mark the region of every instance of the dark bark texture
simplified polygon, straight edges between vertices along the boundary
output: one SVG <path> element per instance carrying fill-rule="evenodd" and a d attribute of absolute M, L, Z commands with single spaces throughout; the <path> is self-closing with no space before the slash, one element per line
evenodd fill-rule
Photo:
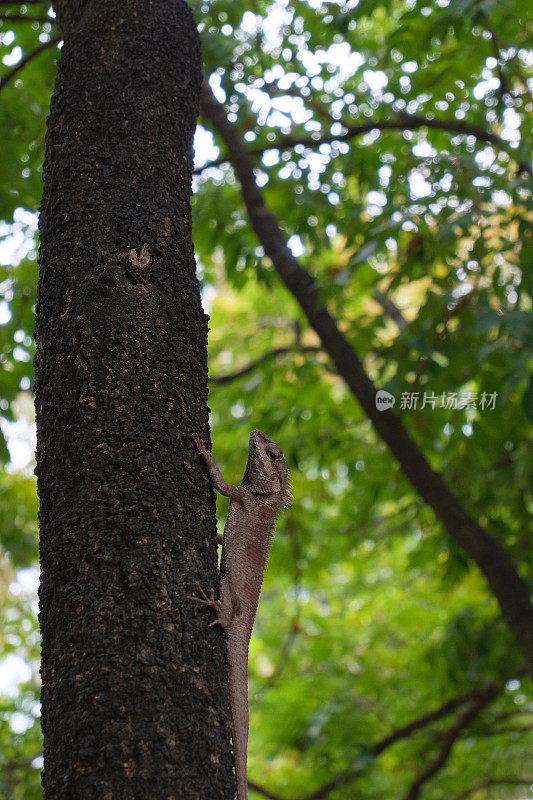
<path fill-rule="evenodd" d="M 282 281 L 298 302 L 337 370 L 371 421 L 376 431 L 398 462 L 403 473 L 423 500 L 431 507 L 450 536 L 479 567 L 500 607 L 503 616 L 524 658 L 529 674 L 533 678 L 533 608 L 528 585 L 519 573 L 508 551 L 476 521 L 439 474 L 433 469 L 399 417 L 390 410 L 378 410 L 375 402 L 376 390 L 355 350 L 338 327 L 327 307 L 321 303 L 318 286 L 311 274 L 305 270 L 289 249 L 277 219 L 266 205 L 262 193 L 255 180 L 253 162 L 237 126 L 228 122 L 224 107 L 216 100 L 208 84 L 204 82 L 201 97 L 201 111 L 225 143 L 242 189 L 242 194 L 252 227 Z"/>
<path fill-rule="evenodd" d="M 36 331 L 36 407 L 38 427 L 37 475 L 40 500 L 41 603 L 44 756 L 43 787 L 46 800 L 168 800 L 232 798 L 234 786 L 223 635 L 186 599 L 198 578 L 206 587 L 217 585 L 213 495 L 189 434 L 197 432 L 208 441 L 206 340 L 207 321 L 201 307 L 191 238 L 190 199 L 192 147 L 201 77 L 199 45 L 192 14 L 183 0 L 60 0 L 55 4 L 64 42 L 48 124 L 41 219 L 40 271 Z"/>

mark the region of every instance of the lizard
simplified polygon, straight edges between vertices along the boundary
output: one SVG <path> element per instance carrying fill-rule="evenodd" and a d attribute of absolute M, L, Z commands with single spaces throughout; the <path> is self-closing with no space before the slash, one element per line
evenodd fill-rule
<path fill-rule="evenodd" d="M 254 430 L 250 434 L 247 466 L 240 486 L 228 485 L 204 443 L 197 434 L 192 434 L 192 439 L 207 468 L 212 486 L 221 494 L 230 498 L 230 505 L 222 539 L 222 549 L 220 569 L 220 597 L 216 600 L 212 587 L 207 595 L 197 581 L 196 586 L 201 596 L 188 596 L 195 604 L 212 608 L 217 618 L 210 625 L 220 625 L 225 631 L 228 657 L 230 703 L 233 721 L 233 742 L 238 800 L 247 800 L 247 750 L 249 726 L 248 697 L 248 651 L 271 540 L 277 515 L 283 506 L 287 505 L 292 496 L 289 489 L 287 468 L 281 447 L 260 431 Z"/>

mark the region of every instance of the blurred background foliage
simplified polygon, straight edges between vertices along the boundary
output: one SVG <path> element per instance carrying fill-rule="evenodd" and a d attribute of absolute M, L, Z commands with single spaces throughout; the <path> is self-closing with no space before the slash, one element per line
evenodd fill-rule
<path fill-rule="evenodd" d="M 246 9 L 228 0 L 195 1 L 207 78 L 256 158 L 256 178 L 294 253 L 315 277 L 341 329 L 356 348 L 376 385 L 391 392 L 410 432 L 474 517 L 508 548 L 526 579 L 532 578 L 531 420 L 533 416 L 531 139 L 532 79 L 531 18 L 524 0 L 346 0 L 253 0 Z M 480 573 L 452 543 L 406 480 L 338 376 L 295 302 L 281 285 L 252 230 L 226 149 L 201 118 L 195 144 L 194 233 L 204 304 L 211 315 L 209 353 L 214 454 L 228 481 L 240 481 L 250 428 L 262 429 L 283 445 L 291 472 L 294 502 L 279 521 L 250 655 L 251 732 L 249 773 L 258 797 L 289 798 L 339 797 L 445 800 L 533 797 L 533 687 L 524 677 L 516 648 Z M 46 116 L 58 52 L 53 13 L 46 3 L 0 4 L 0 166 L 0 458 L 6 468 L 0 478 L 0 602 L 4 624 L 0 639 L 0 797 L 29 800 L 41 797 L 37 618 L 37 506 L 33 473 L 31 400 L 37 223 Z M 470 392 L 471 402 L 462 408 L 442 408 L 440 397 Z M 402 397 L 418 395 L 417 408 L 401 408 Z M 494 407 L 481 408 L 481 394 L 496 395 Z M 220 500 L 220 525 L 227 509 Z"/>

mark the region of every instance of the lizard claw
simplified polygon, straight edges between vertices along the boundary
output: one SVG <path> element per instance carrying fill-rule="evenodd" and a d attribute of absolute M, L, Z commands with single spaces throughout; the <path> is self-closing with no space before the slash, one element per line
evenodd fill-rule
<path fill-rule="evenodd" d="M 203 589 L 198 581 L 195 582 L 196 587 L 202 596 L 204 605 L 206 603 L 210 605 L 217 602 L 214 597 L 214 589 L 212 588 L 209 589 L 209 595 L 207 595 Z"/>
<path fill-rule="evenodd" d="M 215 599 L 213 587 L 209 590 L 209 594 L 207 595 L 201 586 L 197 580 L 194 584 L 202 597 L 192 596 L 188 596 L 185 598 L 200 606 L 207 606 L 212 608 L 216 614 L 216 618 L 209 626 L 219 625 L 225 627 L 222 617 L 221 605 L 220 601 Z"/>
<path fill-rule="evenodd" d="M 208 597 L 198 581 L 195 581 L 195 586 L 202 597 L 192 596 L 187 596 L 187 598 L 193 602 L 198 605 L 211 605 L 217 602 L 214 597 L 214 591 L 211 587 Z"/>
<path fill-rule="evenodd" d="M 202 439 L 195 433 L 191 434 L 191 438 L 194 444 L 201 455 L 206 454 L 207 452 L 205 445 Z"/>

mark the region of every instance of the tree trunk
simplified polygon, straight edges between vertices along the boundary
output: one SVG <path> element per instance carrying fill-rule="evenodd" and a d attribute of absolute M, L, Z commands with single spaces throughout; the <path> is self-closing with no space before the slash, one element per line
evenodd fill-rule
<path fill-rule="evenodd" d="M 208 440 L 206 329 L 195 272 L 190 217 L 191 142 L 196 120 L 201 71 L 197 34 L 190 10 L 182 0 L 58 0 L 54 6 L 65 39 L 48 124 L 41 219 L 40 273 L 36 330 L 36 406 L 38 429 L 37 473 L 40 500 L 41 604 L 44 756 L 43 787 L 46 800 L 150 800 L 232 798 L 234 789 L 223 635 L 187 599 L 197 578 L 207 587 L 216 585 L 217 567 L 212 493 L 189 434 L 195 431 Z"/>

